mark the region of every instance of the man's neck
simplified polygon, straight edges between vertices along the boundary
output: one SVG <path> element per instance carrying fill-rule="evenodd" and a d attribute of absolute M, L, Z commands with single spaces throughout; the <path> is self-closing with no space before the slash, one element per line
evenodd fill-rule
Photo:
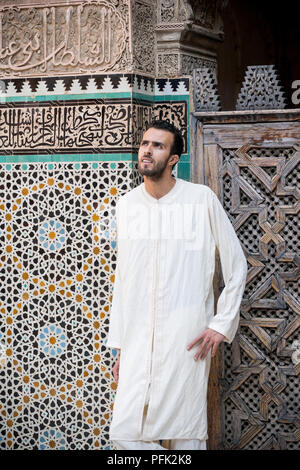
<path fill-rule="evenodd" d="M 176 179 L 171 175 L 167 175 L 169 176 L 164 176 L 158 180 L 155 180 L 150 177 L 144 176 L 144 182 L 146 191 L 153 197 L 157 199 L 159 199 L 164 196 L 173 188 L 176 183 Z"/>

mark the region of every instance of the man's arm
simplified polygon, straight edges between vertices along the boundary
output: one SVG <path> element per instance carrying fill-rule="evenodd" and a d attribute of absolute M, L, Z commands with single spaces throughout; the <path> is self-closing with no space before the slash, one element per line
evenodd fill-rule
<path fill-rule="evenodd" d="M 118 353 L 117 359 L 115 364 L 112 370 L 114 378 L 116 382 L 117 383 L 118 383 L 119 377 L 119 370 L 120 362 L 121 350 L 117 348 L 114 349 L 117 349 Z"/>
<path fill-rule="evenodd" d="M 207 329 L 190 343 L 187 347 L 188 350 L 200 343 L 200 345 L 193 359 L 197 360 L 199 356 L 203 359 L 205 358 L 210 349 L 212 349 L 212 356 L 214 356 L 220 343 L 224 341 L 231 343 L 237 330 L 239 322 L 239 310 L 241 301 L 245 286 L 247 274 L 247 262 L 240 244 L 239 240 L 227 215 L 216 195 L 211 190 L 211 195 L 209 205 L 209 212 L 211 229 L 216 245 L 218 249 L 221 263 L 223 277 L 225 286 L 217 302 L 217 310 L 216 314 L 209 323 Z"/>

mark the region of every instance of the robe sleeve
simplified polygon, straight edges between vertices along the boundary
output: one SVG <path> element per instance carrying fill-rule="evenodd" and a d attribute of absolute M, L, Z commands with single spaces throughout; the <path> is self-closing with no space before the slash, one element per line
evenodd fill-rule
<path fill-rule="evenodd" d="M 247 262 L 242 249 L 241 245 L 233 227 L 225 211 L 215 193 L 211 190 L 211 196 L 209 206 L 209 213 L 212 233 L 219 253 L 224 283 L 224 287 L 219 297 L 217 304 L 216 314 L 209 323 L 208 327 L 220 333 L 225 336 L 225 342 L 231 343 L 233 340 L 239 325 L 240 313 L 240 306 L 246 282 L 247 272 Z"/>
<path fill-rule="evenodd" d="M 120 261 L 117 253 L 117 261 L 116 265 L 113 291 L 113 295 L 110 312 L 109 330 L 107 339 L 106 346 L 113 348 L 121 349 L 122 329 L 122 301 L 121 284 L 120 269 L 119 265 Z M 118 232 L 118 219 L 119 221 L 118 213 L 120 209 L 117 201 L 116 208 L 116 214 L 117 234 Z M 117 252 L 118 250 L 118 235 L 117 237 Z"/>

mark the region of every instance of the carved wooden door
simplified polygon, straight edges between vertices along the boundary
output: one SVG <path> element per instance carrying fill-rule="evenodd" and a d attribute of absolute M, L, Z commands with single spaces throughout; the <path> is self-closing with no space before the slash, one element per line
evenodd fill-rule
<path fill-rule="evenodd" d="M 248 449 L 252 450 L 275 449 L 300 449 L 299 408 L 300 337 L 299 333 L 300 313 L 299 283 L 300 271 L 300 247 L 299 224 L 300 192 L 300 132 L 299 111 L 295 113 L 265 114 L 263 118 L 256 114 L 233 113 L 228 117 L 214 115 L 198 118 L 198 134 L 193 179 L 208 185 L 217 193 L 238 235 L 248 261 L 248 277 L 241 308 L 241 321 L 235 340 L 231 345 L 223 344 L 212 367 L 209 391 L 209 449 Z M 222 290 L 222 277 L 219 270 L 216 281 L 217 291 Z"/>

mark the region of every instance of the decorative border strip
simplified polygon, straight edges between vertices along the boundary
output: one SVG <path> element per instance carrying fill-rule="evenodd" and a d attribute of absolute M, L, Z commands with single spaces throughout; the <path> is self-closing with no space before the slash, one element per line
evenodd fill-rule
<path fill-rule="evenodd" d="M 189 94 L 189 78 L 164 79 L 164 78 L 159 79 L 133 74 L 111 74 L 109 75 L 99 75 L 79 76 L 57 77 L 1 79 L 0 80 L 0 101 L 5 102 L 6 98 L 23 97 L 29 97 L 33 98 L 41 96 L 46 96 L 68 94 L 85 95 L 99 93 L 103 94 L 108 93 L 139 93 L 150 96 L 169 95 L 184 95 Z"/>
<path fill-rule="evenodd" d="M 83 152 L 88 153 L 121 153 L 136 152 L 145 126 L 149 123 L 154 115 L 158 116 L 163 119 L 169 118 L 172 113 L 174 122 L 183 129 L 185 140 L 185 149 L 187 149 L 187 100 L 159 101 L 155 102 L 117 98 L 106 100 L 100 99 L 83 99 L 79 102 L 75 100 L 64 103 L 56 100 L 52 101 L 10 103 L 9 107 L 5 104 L 0 104 L 0 154 L 10 155 L 21 154 L 47 154 Z"/>
<path fill-rule="evenodd" d="M 135 74 L 109 74 L 101 75 L 4 79 L 0 81 L 0 113 L 6 112 L 4 119 L 0 123 L 3 129 L 1 134 L 4 141 L 9 134 L 12 141 L 8 146 L 8 141 L 2 143 L 0 151 L 0 163 L 12 164 L 22 162 L 54 162 L 63 161 L 67 162 L 94 161 L 135 161 L 138 145 L 144 125 L 151 114 L 158 115 L 162 118 L 170 118 L 180 127 L 184 129 L 185 145 L 185 150 L 176 168 L 177 176 L 187 180 L 190 180 L 190 172 L 189 149 L 190 145 L 189 126 L 190 104 L 190 79 L 186 77 L 173 79 L 153 78 Z M 92 146 L 83 146 L 78 148 L 62 146 L 61 133 L 57 134 L 51 128 L 54 113 L 58 114 L 65 119 L 65 115 L 70 109 L 74 110 L 75 115 L 81 118 L 81 113 L 76 111 L 82 106 L 85 108 L 90 105 L 97 106 L 102 109 L 114 104 L 116 112 L 120 111 L 124 114 L 122 118 L 116 114 L 116 125 L 122 120 L 121 126 L 117 125 L 116 129 L 117 134 L 122 137 L 119 145 Z M 29 140 L 24 147 L 18 139 L 17 125 L 26 108 L 30 114 L 34 108 L 34 113 L 38 119 L 38 127 L 34 127 L 39 139 L 48 138 L 53 144 L 32 147 Z M 129 126 L 135 129 L 134 135 L 124 145 L 124 128 Z M 21 139 L 30 139 L 30 125 L 28 130 L 23 126 Z M 70 133 L 70 138 L 78 138 L 78 132 L 73 125 L 72 133 L 66 127 L 66 133 Z M 134 120 L 138 119 L 136 124 L 132 124 L 128 112 L 129 108 L 134 109 Z M 104 136 L 110 131 L 110 126 L 106 122 Z M 67 120 L 73 123 L 73 118 Z M 44 126 L 49 124 L 49 130 Z M 18 145 L 14 146 L 16 138 Z M 41 132 L 41 127 L 46 129 Z"/>

